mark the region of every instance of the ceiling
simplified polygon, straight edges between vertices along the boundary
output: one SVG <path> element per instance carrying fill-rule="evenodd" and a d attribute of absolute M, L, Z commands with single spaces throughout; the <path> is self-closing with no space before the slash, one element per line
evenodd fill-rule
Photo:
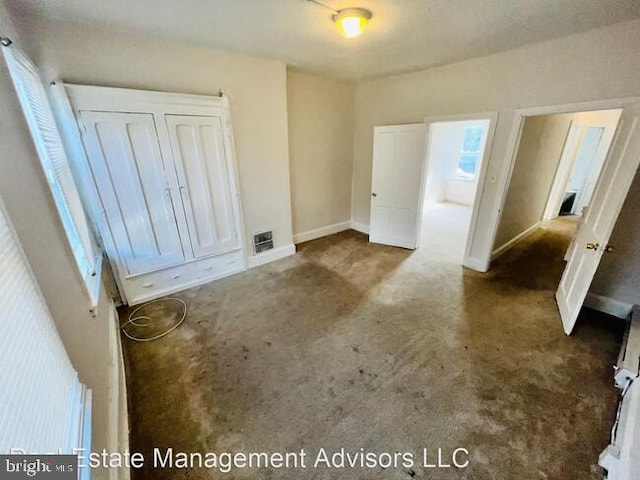
<path fill-rule="evenodd" d="M 250 55 L 281 60 L 298 69 L 352 79 L 368 78 L 444 64 L 507 50 L 521 46 L 634 19 L 640 18 L 640 0 L 324 0 L 326 4 L 335 9 L 358 6 L 371 9 L 373 18 L 362 36 L 355 39 L 346 39 L 340 36 L 331 20 L 331 12 L 304 0 L 13 0 L 28 14 L 35 14 L 57 21 L 95 22 L 108 27 L 130 28 L 147 34 L 181 39 Z"/>

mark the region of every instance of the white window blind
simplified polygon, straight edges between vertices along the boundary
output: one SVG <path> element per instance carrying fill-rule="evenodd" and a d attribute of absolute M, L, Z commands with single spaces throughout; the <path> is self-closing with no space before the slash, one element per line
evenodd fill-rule
<path fill-rule="evenodd" d="M 92 301 L 92 307 L 96 307 L 100 284 L 100 270 L 102 257 L 97 246 L 87 220 L 65 151 L 43 83 L 37 69 L 27 56 L 13 45 L 3 47 L 4 55 L 42 166 L 80 273 L 86 285 Z"/>
<path fill-rule="evenodd" d="M 83 409 L 88 396 L 71 363 L 57 332 L 55 325 L 0 201 L 0 453 L 5 454 L 16 448 L 35 453 L 55 453 L 60 449 L 66 453 L 88 441 L 82 438 L 84 415 Z"/>

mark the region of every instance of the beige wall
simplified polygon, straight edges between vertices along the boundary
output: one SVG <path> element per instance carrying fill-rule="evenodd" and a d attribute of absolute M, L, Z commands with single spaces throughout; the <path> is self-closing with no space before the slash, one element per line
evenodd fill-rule
<path fill-rule="evenodd" d="M 640 21 L 633 21 L 601 29 L 446 66 L 361 83 L 357 86 L 354 144 L 354 164 L 353 221 L 369 224 L 369 215 L 373 127 L 378 125 L 420 122 L 427 116 L 433 116 L 491 111 L 498 111 L 500 115 L 488 168 L 487 181 L 483 187 L 484 193 L 480 207 L 479 222 L 488 224 L 496 214 L 495 206 L 498 186 L 506 177 L 505 161 L 508 138 L 512 128 L 515 108 L 559 104 L 640 95 L 640 69 L 628 67 L 640 63 Z M 484 229 L 475 239 L 471 252 L 473 258 L 491 247 L 492 230 Z"/>
<path fill-rule="evenodd" d="M 289 142 L 293 228 L 294 234 L 299 234 L 338 223 L 350 221 L 351 216 L 352 161 L 353 155 L 353 123 L 355 92 L 355 83 L 288 70 L 287 78 Z"/>
<path fill-rule="evenodd" d="M 604 254 L 590 289 L 593 293 L 614 299 L 629 304 L 640 304 L 640 171 L 636 175 L 615 226 L 609 242 L 614 248 L 613 252 Z"/>
<path fill-rule="evenodd" d="M 0 59 L 0 104 L 2 108 L 0 119 L 0 194 L 43 293 L 74 367 L 78 370 L 80 379 L 93 390 L 94 397 L 93 449 L 115 448 L 117 439 L 117 426 L 112 423 L 113 418 L 118 418 L 117 386 L 119 361 L 115 319 L 112 315 L 112 305 L 103 289 L 96 319 L 91 317 L 88 311 L 90 302 L 77 269 L 41 168 L 4 61 Z M 4 3 L 0 0 L 0 33 L 13 39 L 16 44 L 23 46 L 29 39 L 15 30 Z M 106 473 L 96 471 L 94 479 L 106 478 Z"/>
<path fill-rule="evenodd" d="M 139 35 L 132 31 L 108 29 L 98 25 L 68 24 L 31 18 L 25 21 L 25 26 L 32 34 L 32 51 L 36 61 L 43 67 L 48 80 L 58 78 L 67 82 L 209 95 L 217 94 L 220 88 L 224 89 L 230 98 L 245 227 L 249 246 L 252 233 L 273 229 L 275 248 L 282 247 L 292 243 L 287 114 L 286 68 L 282 62 L 238 55 L 175 40 Z"/>
<path fill-rule="evenodd" d="M 605 126 L 611 136 L 615 130 L 621 110 L 604 110 L 603 111 L 581 112 L 572 114 L 548 115 L 530 117 L 525 120 L 515 163 L 503 209 L 495 244 L 496 250 L 530 228 L 536 225 L 542 218 L 555 177 L 566 139 L 572 122 L 585 127 L 595 124 Z M 604 135 L 605 139 L 610 139 L 610 135 Z"/>
<path fill-rule="evenodd" d="M 569 114 L 530 117 L 525 120 L 515 163 L 496 238 L 494 250 L 507 243 L 540 221 L 544 211 L 564 145 L 573 116 Z"/>

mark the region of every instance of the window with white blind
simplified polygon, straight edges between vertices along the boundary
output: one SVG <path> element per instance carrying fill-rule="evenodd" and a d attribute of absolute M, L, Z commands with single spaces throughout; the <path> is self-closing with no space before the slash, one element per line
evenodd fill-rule
<path fill-rule="evenodd" d="M 12 44 L 3 48 L 4 56 L 43 169 L 81 276 L 86 285 L 93 307 L 97 306 L 100 284 L 100 272 L 102 257 L 88 223 L 72 173 L 69 163 L 42 80 L 36 67 L 24 53 Z"/>
<path fill-rule="evenodd" d="M 7 454 L 13 449 L 19 449 L 29 453 L 71 453 L 73 449 L 89 446 L 90 440 L 87 427 L 90 423 L 91 392 L 84 387 L 70 361 L 45 302 L 0 201 L 0 313 L 0 403 L 0 454 Z"/>

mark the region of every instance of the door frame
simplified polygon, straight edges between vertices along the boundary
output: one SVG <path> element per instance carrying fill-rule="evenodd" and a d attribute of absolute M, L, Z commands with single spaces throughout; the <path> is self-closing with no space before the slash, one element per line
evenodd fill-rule
<path fill-rule="evenodd" d="M 566 187 L 573 169 L 578 150 L 580 146 L 584 131 L 584 125 L 576 121 L 572 120 L 569 127 L 564 143 L 559 161 L 554 175 L 554 179 L 547 200 L 546 206 L 542 216 L 542 220 L 550 220 L 558 216 L 566 190 Z"/>
<path fill-rule="evenodd" d="M 420 190 L 420 201 L 419 208 L 422 210 L 426 193 L 426 178 L 429 166 L 429 154 L 432 140 L 431 129 L 432 124 L 437 123 L 483 120 L 489 120 L 489 127 L 486 136 L 485 143 L 472 206 L 472 210 L 462 266 L 472 269 L 477 270 L 477 261 L 471 257 L 471 251 L 478 224 L 479 211 L 489 164 L 493 153 L 494 141 L 499 115 L 499 111 L 482 112 L 424 117 L 424 122 L 427 127 L 427 135 L 425 152 L 422 171 Z M 422 227 L 422 214 L 418 219 L 416 234 L 417 239 Z"/>
<path fill-rule="evenodd" d="M 554 178 L 542 218 L 542 220 L 550 220 L 557 217 L 567 188 L 568 183 L 574 168 L 576 159 L 581 147 L 585 132 L 590 128 L 602 128 L 603 132 L 591 162 L 598 158 L 602 159 L 601 167 L 597 174 L 602 170 L 606 156 L 613 140 L 617 126 L 614 129 L 610 123 L 578 120 L 572 120 L 568 131 Z M 584 199 L 584 196 L 577 196 L 576 201 Z M 585 178 L 585 187 L 587 181 L 590 177 Z M 584 187 L 580 193 L 584 195 Z"/>
<path fill-rule="evenodd" d="M 481 271 L 488 271 L 492 260 L 491 255 L 494 248 L 498 229 L 501 221 L 507 194 L 510 185 L 521 138 L 524 123 L 527 117 L 552 114 L 573 113 L 584 111 L 606 110 L 613 109 L 622 109 L 629 105 L 640 102 L 640 97 L 617 98 L 562 104 L 519 108 L 515 109 L 512 119 L 510 132 L 508 137 L 504 160 L 499 168 L 497 187 L 492 206 L 492 215 L 486 228 L 491 230 L 490 242 L 483 252 L 482 266 L 484 267 Z"/>

